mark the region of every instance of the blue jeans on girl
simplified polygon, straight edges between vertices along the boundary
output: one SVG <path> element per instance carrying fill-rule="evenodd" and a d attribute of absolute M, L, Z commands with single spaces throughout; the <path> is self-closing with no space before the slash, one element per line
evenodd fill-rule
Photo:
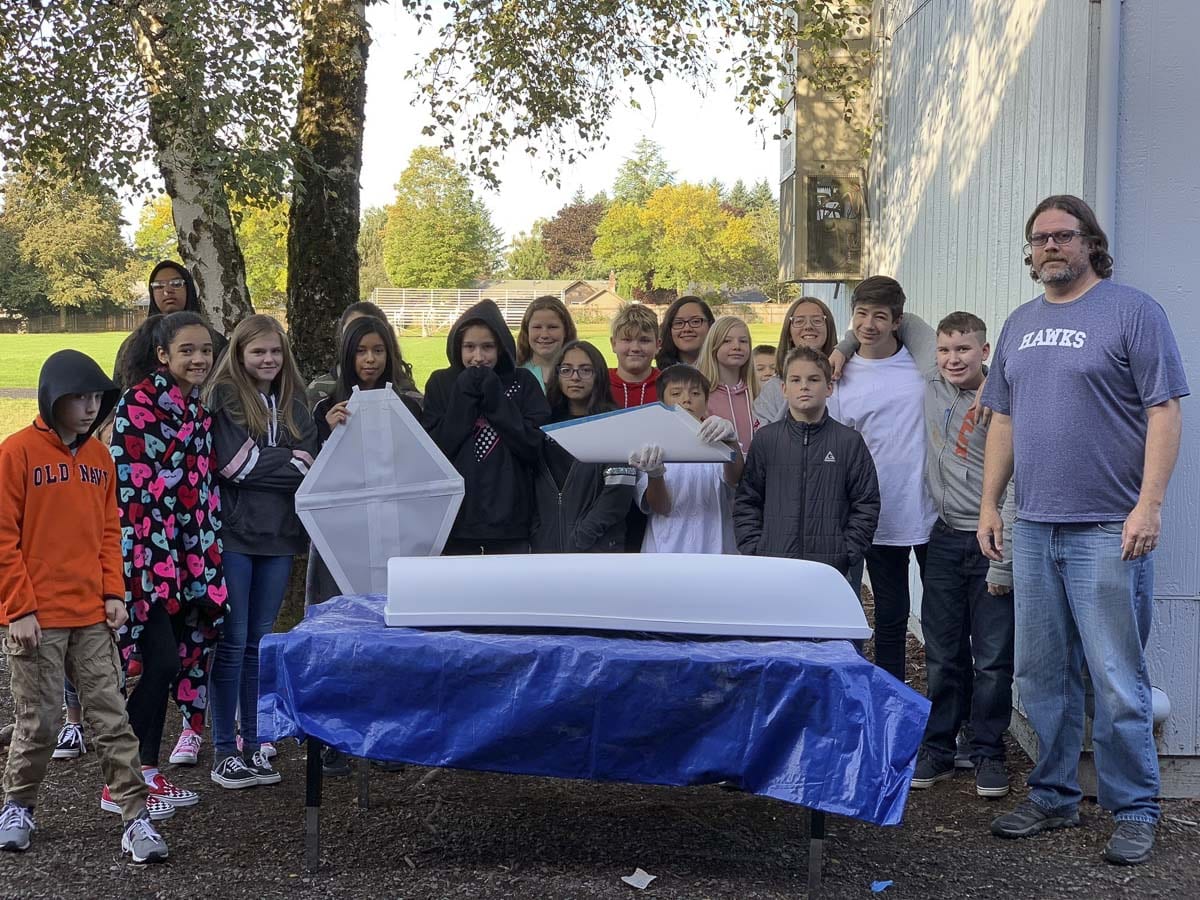
<path fill-rule="evenodd" d="M 213 738 L 216 759 L 237 752 L 235 721 L 240 711 L 240 730 L 245 754 L 249 754 L 260 748 L 257 731 L 257 709 L 259 678 L 259 645 L 262 637 L 271 632 L 285 595 L 291 570 L 292 557 L 249 555 L 227 551 L 222 556 L 228 595 L 228 606 L 223 635 L 216 648 L 210 681 Z"/>
<path fill-rule="evenodd" d="M 1028 779 L 1031 800 L 1050 813 L 1075 809 L 1082 795 L 1076 776 L 1084 731 L 1084 688 L 1081 669 L 1086 660 L 1095 692 L 1093 743 L 1100 805 L 1113 813 L 1115 819 L 1155 824 L 1158 819 L 1159 768 L 1153 732 L 1151 688 L 1144 652 L 1152 624 L 1154 553 L 1129 561 L 1121 560 L 1122 522 L 1055 524 L 1017 520 L 1014 527 L 1015 637 L 1015 675 L 1020 698 L 1039 742 L 1038 760 Z"/>

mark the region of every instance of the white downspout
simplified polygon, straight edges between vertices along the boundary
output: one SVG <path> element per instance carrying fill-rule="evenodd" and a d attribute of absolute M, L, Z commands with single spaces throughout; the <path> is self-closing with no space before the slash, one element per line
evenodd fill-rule
<path fill-rule="evenodd" d="M 1110 247 L 1116 246 L 1116 203 L 1121 36 L 1121 16 L 1122 0 L 1101 0 L 1099 48 L 1097 129 L 1096 144 L 1096 213 L 1101 226 L 1107 233 Z"/>

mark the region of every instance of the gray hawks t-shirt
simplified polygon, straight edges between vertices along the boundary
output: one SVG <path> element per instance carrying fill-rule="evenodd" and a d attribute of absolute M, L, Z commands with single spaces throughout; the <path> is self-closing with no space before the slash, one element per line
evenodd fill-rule
<path fill-rule="evenodd" d="M 1105 279 L 1075 301 L 1059 304 L 1047 302 L 1044 295 L 1018 307 L 1004 323 L 981 403 L 1012 418 L 1018 518 L 1040 522 L 1123 521 L 1139 499 L 1147 426 L 1145 409 L 1189 393 L 1182 360 L 1164 310 L 1151 296 Z"/>

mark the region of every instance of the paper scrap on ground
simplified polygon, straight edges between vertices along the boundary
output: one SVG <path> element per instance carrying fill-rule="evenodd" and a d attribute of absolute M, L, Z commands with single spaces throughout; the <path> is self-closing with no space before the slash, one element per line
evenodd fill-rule
<path fill-rule="evenodd" d="M 389 557 L 440 555 L 454 521 L 464 493 L 463 479 L 394 392 L 390 387 L 367 391 L 355 389 L 348 405 L 349 421 L 335 428 L 296 493 L 296 511 L 323 560 L 343 593 L 383 593 L 387 588 L 387 566 Z"/>
<path fill-rule="evenodd" d="M 543 426 L 543 431 L 579 461 L 594 463 L 625 463 L 633 452 L 649 444 L 660 446 L 664 451 L 664 462 L 729 462 L 734 454 L 727 446 L 704 443 L 698 436 L 700 423 L 683 408 L 654 403 Z"/>
<path fill-rule="evenodd" d="M 872 882 L 871 889 L 873 893 L 880 893 L 892 886 L 894 882 L 891 880 L 883 880 L 881 881 L 876 881 Z"/>
<path fill-rule="evenodd" d="M 632 875 L 626 876 L 622 876 L 621 880 L 627 884 L 639 890 L 644 889 L 657 877 L 646 872 L 639 867 L 635 871 Z"/>

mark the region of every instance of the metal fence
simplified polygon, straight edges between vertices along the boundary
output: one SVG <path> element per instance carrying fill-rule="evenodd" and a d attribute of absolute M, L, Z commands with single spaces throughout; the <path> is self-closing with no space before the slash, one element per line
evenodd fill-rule
<path fill-rule="evenodd" d="M 484 299 L 491 299 L 497 304 L 507 324 L 514 329 L 518 327 L 527 308 L 534 298 L 532 292 L 491 291 L 472 289 L 390 289 L 378 288 L 373 291 L 370 299 L 382 309 L 396 329 L 426 336 L 447 330 L 469 308 Z"/>

